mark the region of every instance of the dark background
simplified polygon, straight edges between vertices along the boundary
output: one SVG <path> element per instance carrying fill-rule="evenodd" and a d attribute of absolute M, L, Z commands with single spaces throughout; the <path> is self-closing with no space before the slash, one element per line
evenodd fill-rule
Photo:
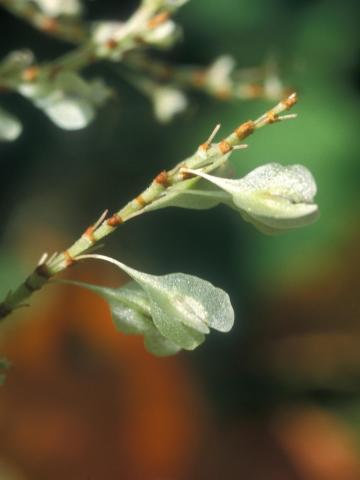
<path fill-rule="evenodd" d="M 277 57 L 284 82 L 299 91 L 298 119 L 264 129 L 249 139 L 249 148 L 232 156 L 233 167 L 240 176 L 263 163 L 305 164 L 316 176 L 321 217 L 315 225 L 277 237 L 265 237 L 224 207 L 202 212 L 169 209 L 145 215 L 121 227 L 106 243 L 105 252 L 142 271 L 157 274 L 181 271 L 205 278 L 228 291 L 236 311 L 236 325 L 230 335 L 212 333 L 198 350 L 169 359 L 156 359 L 144 352 L 141 339 L 123 337 L 114 331 L 106 306 L 91 294 L 53 285 L 34 298 L 32 309 L 26 309 L 3 329 L 1 345 L 14 364 L 0 396 L 0 477 L 12 480 L 103 479 L 183 480 L 188 479 L 360 480 L 360 311 L 359 132 L 360 53 L 358 28 L 359 8 L 356 1 L 192 0 L 177 16 L 184 29 L 184 40 L 164 57 L 173 62 L 208 65 L 219 54 L 229 53 L 244 67 L 260 65 L 271 53 Z M 25 276 L 44 251 L 60 250 L 69 245 L 105 208 L 115 210 L 143 189 L 158 171 L 167 169 L 194 151 L 219 121 L 224 135 L 241 122 L 258 116 L 273 105 L 265 101 L 223 102 L 198 94 L 191 94 L 191 108 L 167 127 L 155 122 L 149 101 L 122 80 L 113 67 L 101 63 L 84 71 L 87 78 L 102 76 L 118 92 L 84 131 L 68 132 L 60 130 L 26 100 L 15 94 L 2 95 L 1 105 L 21 118 L 25 131 L 15 143 L 0 144 L 0 292 L 3 296 Z M 0 10 L 0 57 L 18 48 L 30 47 L 41 62 L 72 49 L 69 45 L 47 37 Z M 88 19 L 124 19 L 138 3 L 94 0 L 86 2 Z M 116 286 L 123 278 L 110 267 L 90 265 L 68 272 L 71 277 Z"/>

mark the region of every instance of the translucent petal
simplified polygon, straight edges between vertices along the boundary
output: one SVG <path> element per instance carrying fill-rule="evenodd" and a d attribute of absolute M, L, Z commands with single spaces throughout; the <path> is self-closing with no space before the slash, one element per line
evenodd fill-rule
<path fill-rule="evenodd" d="M 96 293 L 106 300 L 110 307 L 114 323 L 118 330 L 126 334 L 155 334 L 156 330 L 150 317 L 150 306 L 149 301 L 143 289 L 136 284 L 116 289 L 98 286 L 81 282 L 73 281 L 64 281 L 66 283 L 82 287 L 92 291 Z"/>
<path fill-rule="evenodd" d="M 162 334 L 184 348 L 189 349 L 194 348 L 204 340 L 203 335 L 209 332 L 209 327 L 225 332 L 230 330 L 234 322 L 234 313 L 228 295 L 222 290 L 215 287 L 210 283 L 197 277 L 180 273 L 161 276 L 155 276 L 136 271 L 118 262 L 120 267 L 144 288 L 152 302 L 151 307 L 152 316 L 154 323 Z"/>
<path fill-rule="evenodd" d="M 144 344 L 147 350 L 151 353 L 158 356 L 168 356 L 173 355 L 179 352 L 182 349 L 177 345 L 156 332 L 154 334 L 150 334 L 145 336 L 144 340 Z"/>
<path fill-rule="evenodd" d="M 166 356 L 175 354 L 182 348 L 163 336 L 162 336 L 155 326 L 151 319 L 151 310 L 149 298 L 144 290 L 135 282 L 131 282 L 125 286 L 117 289 L 97 286 L 81 282 L 71 281 L 63 281 L 66 283 L 82 287 L 92 291 L 98 294 L 108 302 L 115 327 L 121 332 L 125 334 L 144 335 L 144 345 L 149 352 L 159 356 Z"/>
<path fill-rule="evenodd" d="M 90 258 L 107 261 L 119 267 L 141 286 L 146 294 L 150 307 L 150 317 L 161 335 L 182 348 L 189 350 L 194 349 L 204 341 L 204 335 L 210 332 L 210 327 L 223 332 L 229 331 L 234 323 L 234 314 L 229 297 L 223 290 L 215 287 L 210 283 L 197 277 L 180 273 L 160 276 L 151 275 L 137 271 L 112 258 L 96 254 L 79 256 L 79 260 Z"/>
<path fill-rule="evenodd" d="M 263 226 L 272 230 L 283 230 L 308 224 L 314 221 L 318 215 L 318 206 L 313 202 L 316 191 L 316 184 L 312 175 L 305 167 L 298 165 L 284 167 L 275 163 L 259 167 L 243 178 L 236 180 L 212 176 L 200 171 L 189 170 L 216 185 L 232 195 L 233 204 L 238 207 L 245 219 L 251 222 L 256 226 Z"/>

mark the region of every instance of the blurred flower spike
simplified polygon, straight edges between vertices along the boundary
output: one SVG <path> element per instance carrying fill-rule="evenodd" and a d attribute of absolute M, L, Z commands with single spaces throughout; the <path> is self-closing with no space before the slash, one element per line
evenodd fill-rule
<path fill-rule="evenodd" d="M 283 166 L 276 163 L 271 163 L 257 168 L 241 179 L 234 179 L 222 178 L 210 175 L 200 170 L 187 169 L 187 171 L 203 178 L 215 185 L 229 194 L 230 204 L 239 210 L 244 219 L 254 224 L 257 228 L 265 233 L 278 233 L 288 229 L 312 223 L 318 216 L 318 206 L 313 202 L 317 190 L 315 181 L 310 171 L 301 165 Z"/>
<path fill-rule="evenodd" d="M 114 264 L 124 271 L 134 280 L 135 284 L 118 289 L 107 288 L 76 282 L 67 282 L 87 288 L 101 295 L 109 303 L 115 325 L 120 331 L 130 334 L 142 334 L 145 338 L 144 342 L 146 347 L 150 352 L 160 356 L 170 355 L 176 353 L 181 349 L 192 350 L 203 342 L 206 334 L 210 333 L 210 328 L 223 332 L 231 331 L 234 321 L 234 312 L 229 297 L 226 292 L 206 281 L 197 277 L 181 273 L 177 273 L 160 276 L 151 275 L 137 271 L 112 258 L 101 255 L 84 255 L 77 258 L 81 260 L 91 258 L 107 261 Z"/>

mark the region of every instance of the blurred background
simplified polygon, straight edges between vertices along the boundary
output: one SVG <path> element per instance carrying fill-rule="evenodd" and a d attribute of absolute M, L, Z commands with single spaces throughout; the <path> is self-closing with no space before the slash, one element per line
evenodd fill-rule
<path fill-rule="evenodd" d="M 283 81 L 299 92 L 298 119 L 266 128 L 249 138 L 249 149 L 234 154 L 231 163 L 239 176 L 266 162 L 300 163 L 311 169 L 317 181 L 321 216 L 316 224 L 278 237 L 264 236 L 225 207 L 201 212 L 171 209 L 151 213 L 122 226 L 106 243 L 105 252 L 142 271 L 159 274 L 181 271 L 203 277 L 228 291 L 236 311 L 236 325 L 229 335 L 213 332 L 197 351 L 159 360 L 144 351 L 141 338 L 124 336 L 115 332 L 106 304 L 89 292 L 63 286 L 50 286 L 34 297 L 31 308 L 17 312 L 1 331 L 1 353 L 6 354 L 13 364 L 4 387 L 0 391 L 0 480 L 210 480 L 227 479 L 262 480 L 360 480 L 360 312 L 359 127 L 360 87 L 359 5 L 356 1 L 222 0 L 192 0 L 177 16 L 184 29 L 184 41 L 165 56 L 171 61 L 208 65 L 219 54 L 230 53 L 244 68 L 262 64 L 270 54 L 277 58 Z M 149 102 L 118 77 L 105 63 L 86 70 L 88 78 L 100 75 L 119 93 L 103 107 L 90 127 L 78 132 L 63 132 L 23 98 L 14 94 L 2 95 L 1 105 L 17 115 L 24 124 L 24 134 L 14 143 L 0 144 L 0 296 L 22 281 L 44 251 L 64 250 L 105 209 L 115 210 L 143 189 L 154 175 L 191 154 L 219 121 L 224 133 L 271 107 L 272 103 L 259 100 L 248 102 L 223 102 L 193 93 L 190 110 L 166 127 L 155 122 Z M 15 49 L 30 47 L 40 60 L 51 59 L 72 47 L 41 34 L 0 10 L 0 57 Z M 66 276 L 106 285 L 119 286 L 125 279 L 111 267 L 89 263 L 67 272 Z M 138 4 L 133 1 L 86 1 L 88 19 L 124 19 Z"/>

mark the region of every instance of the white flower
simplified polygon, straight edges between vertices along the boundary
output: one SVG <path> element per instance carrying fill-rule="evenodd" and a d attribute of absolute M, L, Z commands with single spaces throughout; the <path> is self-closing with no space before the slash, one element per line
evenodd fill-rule
<path fill-rule="evenodd" d="M 16 139 L 21 134 L 22 130 L 22 126 L 18 119 L 6 111 L 0 108 L 0 141 L 12 141 Z"/>
<path fill-rule="evenodd" d="M 152 98 L 154 110 L 155 115 L 158 120 L 163 123 L 167 123 L 171 121 L 174 116 L 182 112 L 187 108 L 188 102 L 186 97 L 183 92 L 175 88 L 162 86 L 160 87 L 155 87 L 152 93 Z"/>
<path fill-rule="evenodd" d="M 51 17 L 57 17 L 62 15 L 71 16 L 76 16 L 80 14 L 82 10 L 82 6 L 80 0 L 33 0 L 43 12 Z"/>

